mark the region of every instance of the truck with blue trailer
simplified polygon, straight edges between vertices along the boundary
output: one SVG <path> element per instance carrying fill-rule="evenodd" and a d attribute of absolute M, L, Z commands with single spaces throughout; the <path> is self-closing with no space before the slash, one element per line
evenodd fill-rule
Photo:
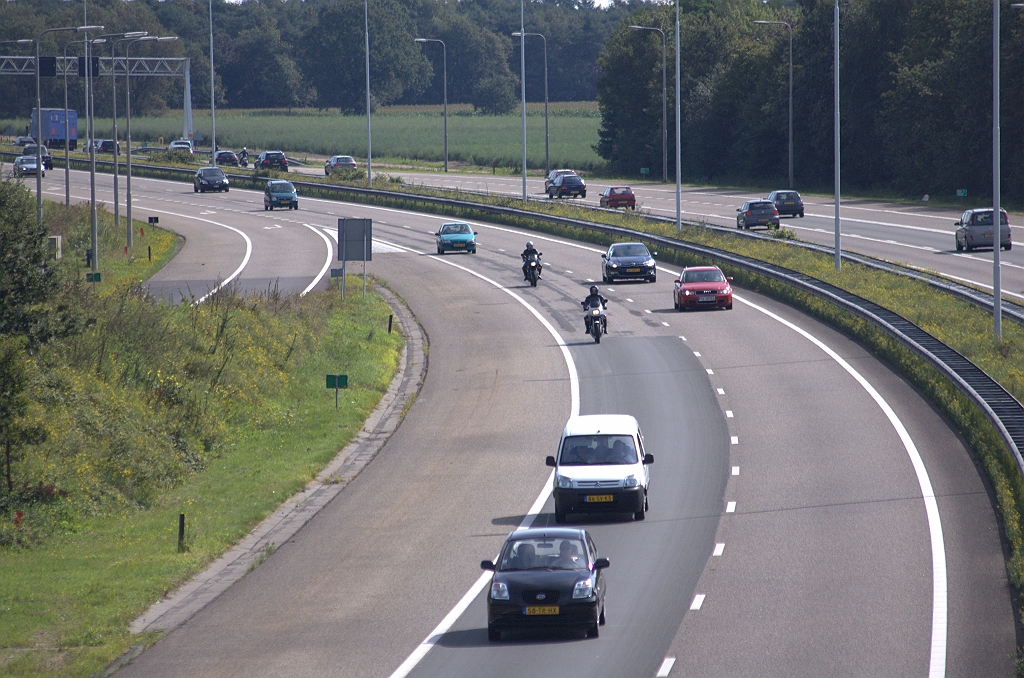
<path fill-rule="evenodd" d="M 37 133 L 38 128 L 36 111 L 33 107 L 30 131 L 30 135 L 37 141 L 49 148 L 65 148 L 65 110 L 61 108 L 41 108 L 43 123 L 41 133 Z M 67 130 L 69 148 L 73 150 L 77 148 L 77 127 L 78 119 L 76 110 L 67 110 L 68 119 Z"/>

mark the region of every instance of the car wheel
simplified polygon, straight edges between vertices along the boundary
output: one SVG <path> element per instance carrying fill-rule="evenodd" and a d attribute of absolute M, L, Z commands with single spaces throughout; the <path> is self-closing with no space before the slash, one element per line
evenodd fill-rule
<path fill-rule="evenodd" d="M 725 306 L 726 310 L 732 310 L 733 306 L 734 305 L 730 302 Z"/>
<path fill-rule="evenodd" d="M 229 188 L 224 188 L 224 192 L 226 193 L 229 192 Z"/>
<path fill-rule="evenodd" d="M 646 514 L 645 510 L 641 509 L 640 511 L 634 513 L 633 517 L 635 521 L 641 521 L 645 520 L 645 516 Z"/>
<path fill-rule="evenodd" d="M 742 229 L 742 226 L 740 220 L 737 220 L 737 221 L 736 225 L 737 229 Z"/>
<path fill-rule="evenodd" d="M 437 252 L 435 252 L 439 255 L 443 254 L 443 251 L 441 247 L 439 246 L 436 247 Z"/>
<path fill-rule="evenodd" d="M 799 217 L 802 218 L 804 217 L 804 212 L 802 211 L 799 213 Z"/>
<path fill-rule="evenodd" d="M 585 191 L 580 194 L 581 196 L 581 198 L 585 199 L 586 197 L 586 193 Z"/>
<path fill-rule="evenodd" d="M 963 251 L 963 246 L 959 239 L 955 237 L 955 250 L 958 252 Z"/>
<path fill-rule="evenodd" d="M 599 625 L 596 621 L 593 625 L 586 630 L 586 638 L 599 638 Z"/>
<path fill-rule="evenodd" d="M 656 283 L 656 276 L 650 276 L 652 277 L 648 278 L 648 282 L 652 283 Z"/>
<path fill-rule="evenodd" d="M 972 247 L 969 242 L 965 239 L 964 244 L 964 250 L 967 252 L 971 252 L 973 248 Z"/>
<path fill-rule="evenodd" d="M 603 605 L 599 616 L 598 623 L 600 625 L 605 625 L 606 623 L 606 617 L 605 608 Z"/>
<path fill-rule="evenodd" d="M 559 512 L 557 507 L 556 507 L 554 515 L 555 522 L 558 524 L 564 524 L 566 521 L 566 514 L 563 512 Z"/>
<path fill-rule="evenodd" d="M 488 624 L 488 640 L 494 642 L 501 642 L 501 631 Z"/>
<path fill-rule="evenodd" d="M 1012 243 L 1008 243 L 1006 247 L 1005 248 L 1006 251 L 1010 251 L 1012 248 Z"/>

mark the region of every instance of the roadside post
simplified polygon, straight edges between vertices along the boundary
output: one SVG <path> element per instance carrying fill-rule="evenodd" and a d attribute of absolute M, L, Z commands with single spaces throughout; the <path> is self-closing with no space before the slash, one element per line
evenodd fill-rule
<path fill-rule="evenodd" d="M 339 274 L 342 279 L 342 299 L 345 299 L 345 289 L 346 261 L 363 261 L 363 294 L 365 298 L 366 280 L 366 263 L 372 260 L 372 219 L 338 218 L 338 259 L 343 263 Z M 335 273 L 336 269 L 332 269 L 331 277 L 338 277 Z"/>
<path fill-rule="evenodd" d="M 640 173 L 645 180 L 649 177 L 650 169 L 651 168 L 644 167 L 640 169 Z"/>
<path fill-rule="evenodd" d="M 335 389 L 336 403 L 336 411 L 338 408 L 338 394 L 340 389 L 344 388 L 348 388 L 348 376 L 344 374 L 340 375 L 332 375 L 328 374 L 326 377 L 326 388 L 331 389 L 331 388 Z"/>
<path fill-rule="evenodd" d="M 185 514 L 180 512 L 178 523 L 178 536 L 177 549 L 179 553 L 185 552 Z"/>
<path fill-rule="evenodd" d="M 961 189 L 956 189 L 956 196 L 960 198 L 960 208 L 963 209 L 963 198 L 967 197 L 967 188 Z"/>

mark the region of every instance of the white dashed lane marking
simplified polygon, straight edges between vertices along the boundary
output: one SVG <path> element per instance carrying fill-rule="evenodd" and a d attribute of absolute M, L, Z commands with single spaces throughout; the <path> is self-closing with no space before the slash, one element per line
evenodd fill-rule
<path fill-rule="evenodd" d="M 738 476 L 740 467 L 738 466 L 733 466 L 732 469 L 732 475 L 734 476 Z"/>
<path fill-rule="evenodd" d="M 718 388 L 716 392 L 720 395 L 725 395 L 725 392 L 723 388 Z"/>
<path fill-rule="evenodd" d="M 666 327 L 668 327 L 670 326 L 668 322 L 662 321 L 662 323 L 661 324 Z"/>
<path fill-rule="evenodd" d="M 663 678 L 668 677 L 670 673 L 675 661 L 675 657 L 666 657 L 663 661 L 656 674 L 656 678 Z"/>
<path fill-rule="evenodd" d="M 689 610 L 700 610 L 703 603 L 705 599 L 705 594 L 696 594 L 692 602 Z"/>
<path fill-rule="evenodd" d="M 714 373 L 712 369 L 707 369 L 706 371 L 708 375 L 713 375 Z"/>
<path fill-rule="evenodd" d="M 733 412 L 731 410 L 727 410 L 726 413 L 726 417 L 729 418 L 733 418 L 734 416 Z"/>
<path fill-rule="evenodd" d="M 738 436 L 732 436 L 731 439 L 731 444 L 733 445 L 737 445 L 738 443 Z"/>
<path fill-rule="evenodd" d="M 734 513 L 736 509 L 736 503 L 735 501 L 731 501 L 727 503 L 726 512 L 727 513 Z"/>
<path fill-rule="evenodd" d="M 693 353 L 695 357 L 701 357 L 701 353 L 696 351 L 693 352 Z"/>
<path fill-rule="evenodd" d="M 724 543 L 716 543 L 715 548 L 712 555 L 719 558 L 723 554 L 725 545 Z"/>

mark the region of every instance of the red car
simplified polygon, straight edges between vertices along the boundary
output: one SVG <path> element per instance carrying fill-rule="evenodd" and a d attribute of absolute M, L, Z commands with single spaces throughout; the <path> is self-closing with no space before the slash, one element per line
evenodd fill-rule
<path fill-rule="evenodd" d="M 636 202 L 635 196 L 631 188 L 627 186 L 620 186 L 616 187 L 609 187 L 604 190 L 600 198 L 600 207 L 614 208 L 625 207 L 635 210 Z"/>
<path fill-rule="evenodd" d="M 730 283 L 733 277 L 726 277 L 718 267 L 714 266 L 686 267 L 674 283 L 674 307 L 678 312 L 692 308 L 717 308 L 732 309 L 733 303 L 732 289 Z"/>

